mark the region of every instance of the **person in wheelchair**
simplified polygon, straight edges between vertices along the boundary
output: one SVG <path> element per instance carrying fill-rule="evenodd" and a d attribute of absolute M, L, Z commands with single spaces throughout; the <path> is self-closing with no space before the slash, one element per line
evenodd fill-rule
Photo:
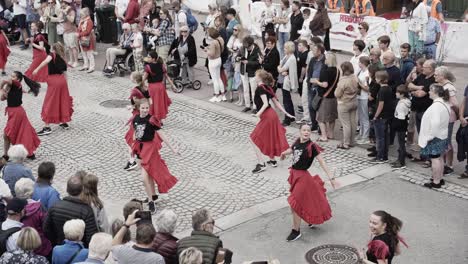
<path fill-rule="evenodd" d="M 174 40 L 171 46 L 169 53 L 173 56 L 174 60 L 180 63 L 181 67 L 180 76 L 183 82 L 191 83 L 195 80 L 194 71 L 194 67 L 197 62 L 197 57 L 196 46 L 194 38 L 191 34 L 188 27 L 184 25 L 180 29 L 180 36 Z"/>
<path fill-rule="evenodd" d="M 105 73 L 109 74 L 113 73 L 113 70 L 114 62 L 117 56 L 123 56 L 133 51 L 130 45 L 132 44 L 133 40 L 133 33 L 130 27 L 130 24 L 126 23 L 124 23 L 122 27 L 123 31 L 123 33 L 120 38 L 118 47 L 112 47 L 107 49 L 106 52 L 106 68 L 102 71 Z"/>

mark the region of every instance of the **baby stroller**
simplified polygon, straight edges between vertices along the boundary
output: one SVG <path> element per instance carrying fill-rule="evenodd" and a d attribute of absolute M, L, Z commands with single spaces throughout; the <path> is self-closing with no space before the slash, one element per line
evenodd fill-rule
<path fill-rule="evenodd" d="M 20 33 L 19 29 L 18 31 L 14 22 L 14 16 L 10 9 L 4 9 L 4 10 L 0 12 L 0 27 L 5 33 L 11 45 L 15 44 L 15 42 L 19 41 L 20 37 Z"/>
<path fill-rule="evenodd" d="M 198 80 L 190 81 L 188 74 L 188 63 L 175 60 L 171 60 L 167 62 L 167 71 L 169 78 L 173 79 L 174 85 L 172 88 L 173 92 L 177 93 L 181 93 L 185 87 L 189 87 L 195 90 L 199 90 L 201 87 L 201 82 Z"/>

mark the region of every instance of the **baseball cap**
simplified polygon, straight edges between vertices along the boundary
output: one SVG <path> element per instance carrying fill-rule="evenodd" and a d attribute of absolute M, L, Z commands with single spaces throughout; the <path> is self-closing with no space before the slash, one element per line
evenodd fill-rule
<path fill-rule="evenodd" d="M 6 207 L 8 215 L 9 214 L 15 214 L 19 213 L 24 209 L 27 204 L 27 200 L 26 199 L 14 198 L 8 202 Z"/>

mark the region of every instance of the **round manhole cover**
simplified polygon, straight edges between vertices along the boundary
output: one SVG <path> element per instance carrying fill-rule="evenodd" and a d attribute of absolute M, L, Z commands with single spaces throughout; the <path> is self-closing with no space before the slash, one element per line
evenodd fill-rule
<path fill-rule="evenodd" d="M 359 263 L 359 256 L 357 251 L 355 248 L 345 245 L 322 245 L 312 249 L 306 253 L 305 257 L 309 264 L 355 264 Z"/>
<path fill-rule="evenodd" d="M 100 105 L 106 108 L 124 108 L 131 103 L 130 102 L 129 100 L 107 100 L 102 102 L 101 101 Z"/>

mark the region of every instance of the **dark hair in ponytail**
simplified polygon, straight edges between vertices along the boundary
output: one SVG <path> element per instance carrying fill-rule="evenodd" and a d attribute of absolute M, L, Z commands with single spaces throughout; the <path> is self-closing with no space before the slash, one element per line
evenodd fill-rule
<path fill-rule="evenodd" d="M 34 96 L 38 96 L 39 90 L 41 86 L 39 83 L 32 80 L 18 71 L 15 71 L 14 73 L 18 79 L 18 80 L 20 83 L 23 79 L 30 89 L 29 92 L 31 92 Z"/>
<path fill-rule="evenodd" d="M 441 98 L 445 101 L 448 101 L 450 97 L 450 93 L 449 93 L 448 89 L 444 89 L 444 87 L 438 84 L 432 84 L 430 87 L 431 90 Z"/>
<path fill-rule="evenodd" d="M 380 211 L 375 211 L 373 214 L 380 217 L 382 222 L 386 224 L 386 228 L 385 229 L 386 233 L 390 235 L 391 239 L 391 247 L 394 251 L 395 250 L 399 240 L 399 235 L 398 235 L 402 227 L 403 223 L 402 221 L 383 210 L 378 210 Z"/>

